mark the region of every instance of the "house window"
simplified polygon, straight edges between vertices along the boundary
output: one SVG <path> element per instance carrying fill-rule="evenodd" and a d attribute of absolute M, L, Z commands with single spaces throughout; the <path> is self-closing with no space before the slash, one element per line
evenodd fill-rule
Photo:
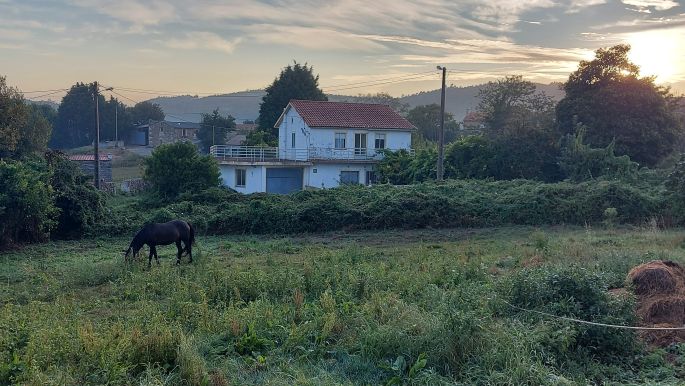
<path fill-rule="evenodd" d="M 367 134 L 365 133 L 355 133 L 355 155 L 366 155 L 367 151 Z"/>
<path fill-rule="evenodd" d="M 296 135 L 293 131 L 293 133 L 291 133 L 291 148 L 295 148 L 295 141 Z"/>
<path fill-rule="evenodd" d="M 341 185 L 344 185 L 359 184 L 359 171 L 341 171 L 340 174 L 340 181 Z"/>
<path fill-rule="evenodd" d="M 315 174 L 316 174 L 318 170 L 315 168 L 313 170 L 314 175 Z"/>
<path fill-rule="evenodd" d="M 385 149 L 386 135 L 387 134 L 376 134 L 375 137 L 375 149 Z"/>
<path fill-rule="evenodd" d="M 238 187 L 245 187 L 246 183 L 246 170 L 244 169 L 236 169 L 236 181 L 235 186 Z"/>
<path fill-rule="evenodd" d="M 335 148 L 338 149 L 345 149 L 346 147 L 346 133 L 335 133 Z"/>
<path fill-rule="evenodd" d="M 182 137 L 185 138 L 187 137 L 186 129 L 184 129 L 186 128 L 182 129 Z"/>

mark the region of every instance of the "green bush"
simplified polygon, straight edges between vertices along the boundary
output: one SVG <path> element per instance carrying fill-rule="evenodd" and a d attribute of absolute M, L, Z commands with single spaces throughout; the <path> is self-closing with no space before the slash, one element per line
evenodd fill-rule
<path fill-rule="evenodd" d="M 202 156 L 198 153 L 198 149 L 192 143 L 183 141 L 157 147 L 153 152 L 151 157 L 145 159 L 145 165 L 144 178 L 151 183 L 153 190 L 163 199 L 174 199 L 181 193 L 202 190 L 213 187 L 218 187 L 220 183 L 220 172 L 216 160 L 210 156 Z"/>
<path fill-rule="evenodd" d="M 634 312 L 634 302 L 630 298 L 612 296 L 608 291 L 612 276 L 599 271 L 592 271 L 576 266 L 544 266 L 519 271 L 503 284 L 500 291 L 514 306 L 593 322 L 631 326 L 637 323 Z M 552 324 L 543 341 L 547 349 L 562 357 L 573 355 L 585 356 L 592 353 L 604 360 L 608 360 L 615 356 L 629 355 L 637 349 L 638 343 L 632 330 L 619 329 L 576 323 L 548 317 L 541 317 L 536 314 L 509 308 L 510 314 L 517 315 L 530 322 L 536 320 Z"/>
<path fill-rule="evenodd" d="M 7 161 L 0 159 L 0 220 L 0 248 L 16 243 L 41 241 L 46 239 L 56 224 L 55 219 L 59 211 L 54 205 L 52 188 L 49 181 L 50 173 L 42 162 L 37 161 L 31 162 Z"/>
<path fill-rule="evenodd" d="M 77 238 L 92 230 L 92 227 L 102 218 L 104 201 L 101 194 L 88 182 L 89 178 L 83 174 L 78 165 L 68 160 L 61 152 L 47 152 L 45 156 L 51 172 L 50 183 L 55 194 L 55 205 L 60 211 L 57 226 L 51 235 L 55 238 Z"/>
<path fill-rule="evenodd" d="M 131 203 L 112 212 L 102 229 L 110 233 L 132 232 L 148 222 L 166 221 L 173 218 L 181 218 L 197 226 L 200 231 L 212 234 L 251 234 L 319 232 L 346 229 L 376 229 L 440 227 L 470 227 L 512 225 L 585 224 L 599 224 L 606 220 L 606 208 L 615 208 L 617 216 L 611 221 L 637 224 L 660 214 L 664 209 L 664 202 L 655 192 L 616 181 L 604 181 L 575 184 L 567 182 L 549 184 L 526 180 L 502 181 L 458 180 L 439 185 L 428 183 L 403 187 L 380 185 L 373 187 L 353 186 L 317 191 L 304 191 L 289 195 L 252 194 L 244 195 L 216 189 L 208 193 L 187 194 L 182 196 L 185 201 L 177 202 L 152 210 L 147 206 Z"/>

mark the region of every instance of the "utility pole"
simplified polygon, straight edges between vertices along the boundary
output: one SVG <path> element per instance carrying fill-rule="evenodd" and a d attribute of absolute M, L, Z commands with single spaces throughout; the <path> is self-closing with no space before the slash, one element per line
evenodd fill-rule
<path fill-rule="evenodd" d="M 115 148 L 118 148 L 118 101 L 117 99 L 115 106 Z"/>
<path fill-rule="evenodd" d="M 94 174 L 94 181 L 96 189 L 100 189 L 100 179 L 99 156 L 99 142 L 100 138 L 99 119 L 99 97 L 98 82 L 96 81 L 93 85 L 93 92 L 95 100 L 95 107 L 96 129 L 94 145 L 94 167 L 95 165 Z"/>
<path fill-rule="evenodd" d="M 444 173 L 444 127 L 445 105 L 446 79 L 446 67 L 442 66 L 437 66 L 437 70 L 442 70 L 442 82 L 441 97 L 440 120 L 439 143 L 438 149 L 437 172 L 437 181 L 443 181 Z"/>

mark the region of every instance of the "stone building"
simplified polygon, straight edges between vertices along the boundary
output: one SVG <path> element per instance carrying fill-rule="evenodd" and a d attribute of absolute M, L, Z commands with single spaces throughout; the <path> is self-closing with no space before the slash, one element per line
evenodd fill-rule
<path fill-rule="evenodd" d="M 92 177 L 94 175 L 95 163 L 95 158 L 93 154 L 78 154 L 74 155 L 70 155 L 69 160 L 77 163 L 85 174 Z M 100 154 L 100 180 L 103 182 L 112 182 L 112 154 Z"/>
<path fill-rule="evenodd" d="M 148 146 L 155 147 L 165 144 L 180 141 L 190 141 L 194 143 L 198 142 L 198 132 L 201 124 L 192 122 L 181 122 L 159 121 L 150 121 L 148 125 Z"/>

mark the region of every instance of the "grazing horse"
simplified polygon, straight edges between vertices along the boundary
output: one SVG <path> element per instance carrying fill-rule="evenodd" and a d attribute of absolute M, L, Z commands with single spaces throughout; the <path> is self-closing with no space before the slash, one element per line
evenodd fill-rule
<path fill-rule="evenodd" d="M 182 253 L 185 252 L 189 257 L 189 262 L 192 262 L 192 245 L 195 239 L 194 228 L 187 222 L 180 220 L 175 220 L 164 223 L 154 223 L 145 225 L 134 237 L 125 253 L 124 259 L 128 262 L 128 254 L 133 251 L 133 258 L 135 259 L 140 249 L 146 244 L 149 246 L 150 250 L 148 261 L 148 268 L 150 268 L 153 254 L 157 263 L 159 263 L 156 247 L 158 245 L 167 245 L 175 243 L 177 247 L 177 258 L 176 265 L 180 264 Z M 182 248 L 182 241 L 185 246 Z"/>

